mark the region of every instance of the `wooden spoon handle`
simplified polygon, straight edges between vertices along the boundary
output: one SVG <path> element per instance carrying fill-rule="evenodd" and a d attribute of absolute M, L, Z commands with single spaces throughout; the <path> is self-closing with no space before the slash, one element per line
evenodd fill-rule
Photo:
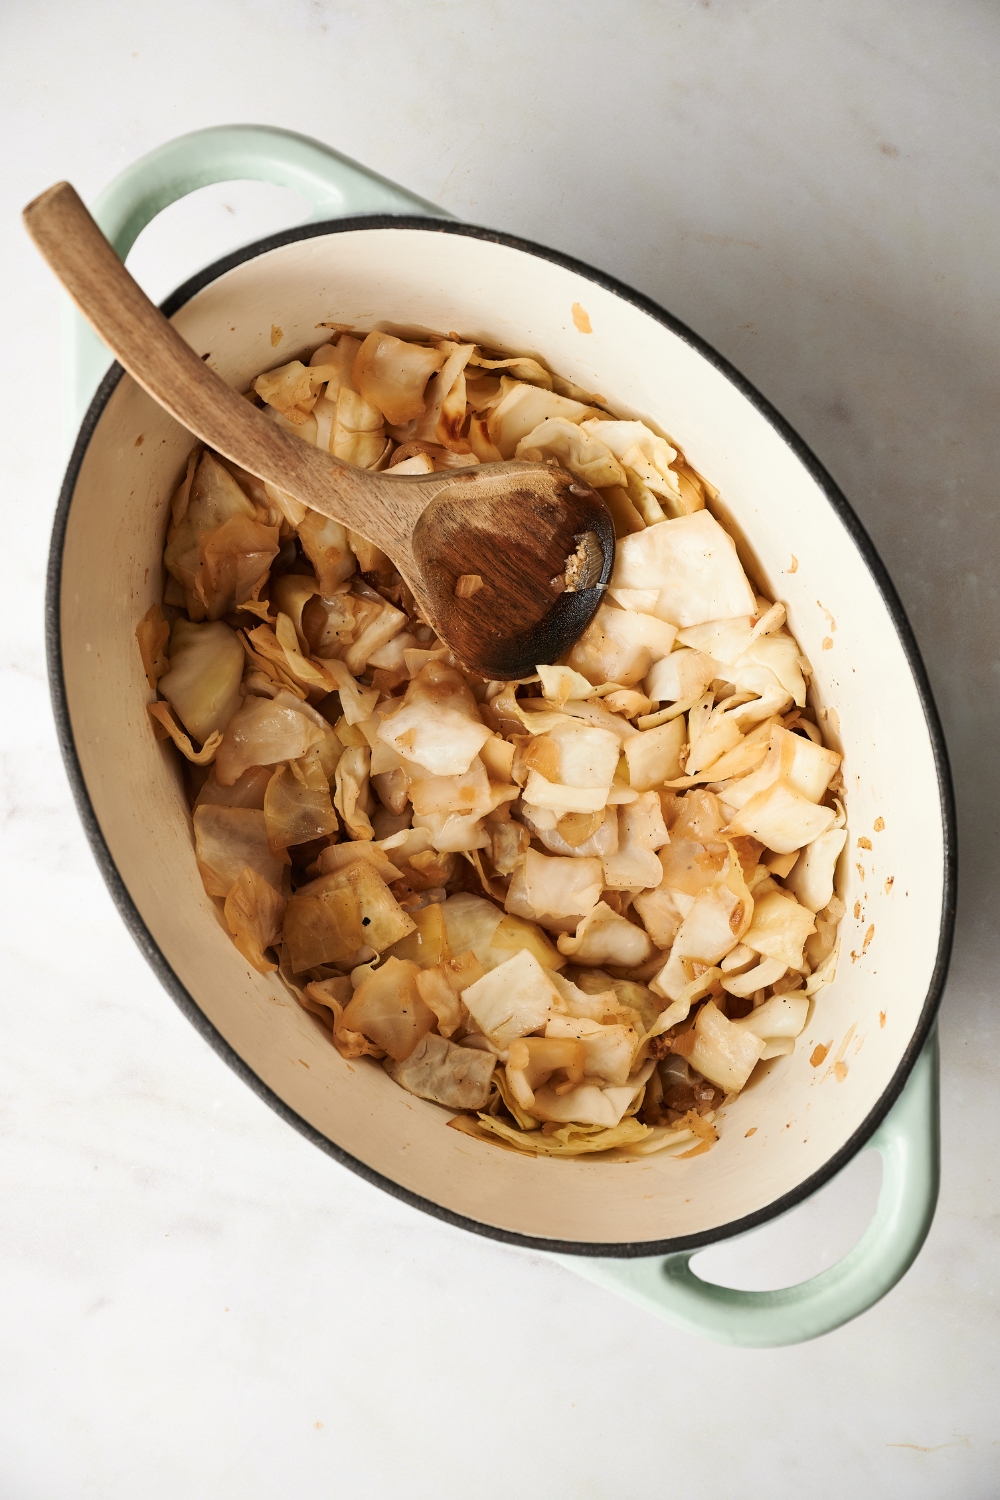
<path fill-rule="evenodd" d="M 384 483 L 319 450 L 279 427 L 229 386 L 191 348 L 133 280 L 70 183 L 62 182 L 48 189 L 26 207 L 22 217 L 35 244 L 90 324 L 133 378 L 183 426 L 221 454 L 314 509 L 354 529 L 391 552 L 395 541 L 408 550 L 408 535 L 414 521 L 431 497 L 429 491 L 412 495 L 412 504 L 399 504 L 403 497 L 393 485 L 393 505 L 384 505 Z"/>

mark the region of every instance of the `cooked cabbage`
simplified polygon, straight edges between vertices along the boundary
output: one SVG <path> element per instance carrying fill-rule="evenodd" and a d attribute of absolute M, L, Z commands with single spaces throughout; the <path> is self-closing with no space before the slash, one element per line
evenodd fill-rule
<path fill-rule="evenodd" d="M 195 810 L 193 818 L 196 857 L 205 888 L 209 895 L 226 897 L 248 866 L 276 890 L 281 888 L 285 859 L 270 848 L 264 811 L 205 804 Z"/>
<path fill-rule="evenodd" d="M 802 906 L 813 913 L 826 907 L 833 896 L 835 871 L 838 859 L 847 839 L 846 829 L 832 827 L 803 848 L 792 870 L 785 878 L 785 886 Z"/>
<path fill-rule="evenodd" d="M 174 623 L 170 635 L 169 670 L 159 678 L 159 688 L 191 735 L 203 743 L 212 733 L 224 731 L 242 701 L 241 683 L 244 665 L 244 653 L 239 637 L 224 623 L 194 624 L 180 616 Z"/>
<path fill-rule="evenodd" d="M 518 442 L 514 457 L 534 460 L 555 458 L 562 467 L 577 475 L 594 488 L 625 484 L 626 475 L 610 450 L 595 434 L 563 418 L 548 417 Z M 607 424 L 592 424 L 601 429 Z"/>
<path fill-rule="evenodd" d="M 655 952 L 654 946 L 644 929 L 630 922 L 601 900 L 579 923 L 573 935 L 562 934 L 557 940 L 559 951 L 579 964 L 601 966 L 609 963 L 624 968 L 636 967 L 646 962 Z"/>
<path fill-rule="evenodd" d="M 643 890 L 657 886 L 662 878 L 662 868 L 655 852 L 669 841 L 658 794 L 652 790 L 642 794 L 632 802 L 618 807 L 619 839 L 617 852 L 603 859 L 604 887 L 611 890 Z"/>
<path fill-rule="evenodd" d="M 755 903 L 752 923 L 742 935 L 742 941 L 757 952 L 782 962 L 786 968 L 800 970 L 803 965 L 803 945 L 806 939 L 815 929 L 813 914 L 797 902 L 793 896 L 775 890 L 767 893 Z"/>
<path fill-rule="evenodd" d="M 568 665 L 595 685 L 611 682 L 625 687 L 634 684 L 646 676 L 652 664 L 671 653 L 676 632 L 672 625 L 651 615 L 602 604 L 589 625 L 568 655 Z"/>
<path fill-rule="evenodd" d="M 252 766 L 273 765 L 281 761 L 298 760 L 322 741 L 324 732 L 290 700 L 247 697 L 242 706 L 228 722 L 216 759 L 216 778 L 221 785 L 230 786 Z"/>
<path fill-rule="evenodd" d="M 703 653 L 682 646 L 657 661 L 645 679 L 644 687 L 649 698 L 655 702 L 693 701 L 699 698 L 718 674 L 716 663 Z"/>
<path fill-rule="evenodd" d="M 425 410 L 424 392 L 428 381 L 445 363 L 445 355 L 442 351 L 403 341 L 387 333 L 373 332 L 367 336 L 360 346 L 353 365 L 353 384 L 367 402 L 383 413 L 386 421 L 392 425 L 400 425 L 422 415 Z"/>
<path fill-rule="evenodd" d="M 766 1049 L 764 1041 L 736 1022 L 730 1021 L 710 1000 L 699 1010 L 694 1029 L 695 1041 L 688 1059 L 691 1067 L 729 1094 L 737 1092 L 744 1087 L 754 1067 Z"/>
<path fill-rule="evenodd" d="M 277 969 L 277 965 L 266 958 L 265 950 L 275 944 L 280 936 L 287 901 L 253 868 L 247 865 L 236 880 L 225 899 L 224 914 L 236 947 L 258 972 L 267 973 Z"/>
<path fill-rule="evenodd" d="M 680 774 L 682 749 L 685 741 L 686 727 L 682 717 L 678 717 L 656 727 L 637 732 L 626 739 L 623 747 L 628 769 L 629 785 L 638 792 L 645 792 L 664 785 Z"/>
<path fill-rule="evenodd" d="M 403 1061 L 386 1061 L 385 1069 L 393 1080 L 417 1096 L 456 1109 L 478 1110 L 484 1107 L 489 1096 L 491 1079 L 497 1059 L 488 1052 L 455 1044 L 438 1035 L 429 1032 L 424 1034 Z"/>
<path fill-rule="evenodd" d="M 433 1027 L 434 1015 L 420 998 L 416 983 L 418 968 L 413 964 L 390 956 L 381 967 L 369 973 L 355 991 L 343 1014 L 342 1025 L 347 1029 L 359 1031 L 395 1061 L 400 1062 L 409 1057 L 419 1042 Z"/>
<path fill-rule="evenodd" d="M 560 998 L 549 974 L 530 951 L 523 948 L 462 991 L 462 1001 L 477 1024 L 498 1048 L 505 1049 L 515 1038 L 525 1036 L 543 1027 L 553 1010 L 560 1008 Z"/>
<path fill-rule="evenodd" d="M 400 705 L 381 725 L 378 736 L 404 759 L 418 764 L 436 775 L 445 776 L 465 773 L 492 732 L 481 721 L 473 695 L 458 671 L 431 660 L 410 684 Z"/>
<path fill-rule="evenodd" d="M 707 510 L 702 510 L 654 525 L 618 541 L 612 584 L 615 588 L 659 589 L 655 615 L 680 627 L 688 627 L 710 621 L 754 614 L 756 599 L 741 566 L 733 540 Z"/>
<path fill-rule="evenodd" d="M 269 781 L 264 801 L 264 811 L 270 848 L 276 851 L 324 837 L 336 831 L 338 824 L 331 800 L 329 784 L 316 750 L 299 759 L 279 766 Z"/>
<path fill-rule="evenodd" d="M 814 995 L 835 978 L 844 901 L 835 893 L 837 863 L 847 840 L 840 755 L 828 748 L 806 700 L 811 669 L 788 625 L 784 603 L 753 592 L 731 537 L 711 512 L 718 494 L 665 436 L 531 358 L 445 337 L 383 330 L 341 335 L 257 378 L 250 396 L 282 430 L 356 465 L 406 476 L 516 458 L 562 466 L 603 493 L 618 538 L 614 577 L 588 629 L 564 659 L 523 682 L 486 682 L 464 671 L 421 614 L 388 556 L 374 543 L 200 446 L 193 449 L 171 500 L 164 599 L 136 627 L 154 731 L 184 756 L 199 868 L 244 960 L 265 975 L 274 969 L 344 1058 L 369 1069 L 378 1060 L 400 1088 L 459 1113 L 449 1123 L 480 1140 L 537 1155 L 698 1156 L 719 1138 L 713 1111 L 746 1083 L 757 1061 L 791 1053 Z M 467 573 L 457 591 L 473 599 L 481 578 Z"/>

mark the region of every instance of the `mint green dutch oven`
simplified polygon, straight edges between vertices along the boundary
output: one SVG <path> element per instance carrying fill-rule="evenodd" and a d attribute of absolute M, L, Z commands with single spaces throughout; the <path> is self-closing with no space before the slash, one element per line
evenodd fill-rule
<path fill-rule="evenodd" d="M 324 322 L 456 329 L 485 344 L 530 352 L 623 411 L 656 418 L 720 490 L 719 515 L 743 537 L 761 591 L 786 602 L 791 627 L 814 668 L 814 695 L 832 742 L 844 752 L 851 840 L 840 890 L 848 904 L 838 978 L 819 995 L 795 1053 L 774 1063 L 727 1109 L 719 1145 L 701 1158 L 618 1163 L 524 1159 L 446 1129 L 444 1112 L 399 1090 L 378 1068 L 351 1067 L 273 978 L 249 973 L 200 885 L 177 765 L 149 733 L 134 624 L 160 595 L 166 508 L 191 440 L 119 369 L 83 325 L 74 325 L 73 398 L 86 410 L 62 490 L 51 550 L 48 614 L 51 689 L 67 767 L 95 854 L 128 927 L 167 989 L 202 1034 L 251 1087 L 315 1144 L 386 1191 L 456 1226 L 544 1253 L 678 1326 L 730 1344 L 769 1346 L 811 1339 L 859 1315 L 897 1283 L 918 1253 L 932 1220 L 938 1184 L 938 1068 L 934 1021 L 945 978 L 953 925 L 955 874 L 954 817 L 945 746 L 920 656 L 894 588 L 860 523 L 821 465 L 766 401 L 714 351 L 652 301 L 571 258 L 501 233 L 466 225 L 316 142 L 280 130 L 248 126 L 202 130 L 157 149 L 123 173 L 97 201 L 95 215 L 122 258 L 158 211 L 209 182 L 257 178 L 296 189 L 313 205 L 314 219 L 227 256 L 186 283 L 164 304 L 182 335 L 236 387 L 319 342 Z M 695 1251 L 789 1213 L 869 1147 L 881 1153 L 884 1178 L 876 1215 L 859 1244 L 837 1265 L 801 1285 L 762 1294 L 727 1289 L 698 1279 L 688 1265 Z M 582 335 L 571 316 L 574 302 L 586 308 L 593 332 Z"/>

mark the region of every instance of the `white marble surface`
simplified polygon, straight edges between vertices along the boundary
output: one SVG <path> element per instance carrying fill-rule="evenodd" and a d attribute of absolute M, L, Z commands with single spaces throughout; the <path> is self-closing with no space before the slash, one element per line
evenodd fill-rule
<path fill-rule="evenodd" d="M 4 972 L 0 1017 L 0 1489 L 3 1500 L 374 1497 L 580 1500 L 661 1495 L 993 1497 L 1000 1471 L 997 1273 L 996 1090 L 998 613 L 998 128 L 995 101 L 1000 19 L 987 1 L 582 0 L 572 7 L 538 0 L 216 0 L 156 6 L 113 0 L 38 0 L 0 10 L 2 131 L 3 533 L 6 555 L 3 628 Z M 810 1346 L 770 1352 L 725 1351 L 678 1334 L 545 1260 L 457 1232 L 400 1205 L 322 1156 L 270 1113 L 208 1049 L 159 988 L 120 924 L 77 825 L 51 727 L 40 634 L 45 556 L 61 467 L 57 296 L 15 219 L 19 206 L 61 176 L 92 197 L 122 166 L 175 133 L 230 121 L 268 121 L 315 135 L 458 214 L 562 247 L 650 292 L 732 358 L 799 428 L 854 501 L 898 583 L 927 660 L 952 747 L 963 837 L 962 914 L 943 1018 L 944 1178 L 939 1212 L 923 1255 L 901 1285 L 864 1319 Z M 796 1215 L 742 1243 L 706 1252 L 701 1269 L 736 1285 L 777 1286 L 827 1265 L 861 1234 L 878 1189 L 871 1156 Z M 223 249 L 301 216 L 292 194 L 246 185 L 207 190 L 166 214 L 137 246 L 134 265 L 157 296 Z"/>

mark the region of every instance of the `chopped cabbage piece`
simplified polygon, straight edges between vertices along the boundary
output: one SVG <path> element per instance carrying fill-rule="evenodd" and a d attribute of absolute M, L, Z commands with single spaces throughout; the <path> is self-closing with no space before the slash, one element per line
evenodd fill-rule
<path fill-rule="evenodd" d="M 644 688 L 649 698 L 655 702 L 693 701 L 701 696 L 718 674 L 716 664 L 711 657 L 686 647 L 682 647 L 661 658 L 651 669 L 644 682 Z"/>
<path fill-rule="evenodd" d="M 560 998 L 549 974 L 530 951 L 523 948 L 462 991 L 462 999 L 476 1023 L 498 1048 L 505 1049 L 515 1038 L 525 1036 L 543 1027 L 554 1009 L 560 1009 Z"/>
<path fill-rule="evenodd" d="M 251 965 L 261 973 L 276 971 L 277 965 L 266 958 L 264 950 L 275 944 L 280 937 L 286 901 L 254 868 L 246 866 L 225 898 L 224 915 L 236 946 Z"/>
<path fill-rule="evenodd" d="M 226 726 L 216 760 L 216 778 L 221 786 L 231 786 L 252 766 L 273 765 L 281 761 L 298 760 L 322 742 L 323 732 L 312 720 L 289 702 L 249 696 Z"/>
<path fill-rule="evenodd" d="M 680 499 L 680 488 L 677 475 L 670 466 L 677 457 L 676 451 L 661 437 L 655 434 L 641 421 L 611 421 L 591 419 L 582 424 L 583 431 L 599 440 L 610 449 L 621 462 L 635 473 L 650 490 L 672 502 Z"/>
<path fill-rule="evenodd" d="M 579 922 L 574 935 L 563 934 L 556 939 L 559 951 L 579 964 L 599 966 L 609 963 L 624 968 L 634 968 L 644 963 L 654 955 L 655 947 L 645 930 L 616 913 L 605 902 L 601 901 Z"/>
<path fill-rule="evenodd" d="M 410 684 L 399 707 L 382 722 L 378 736 L 405 760 L 414 761 L 437 776 L 464 775 L 492 732 L 482 723 L 472 694 L 459 672 L 436 661 L 430 661 Z"/>
<path fill-rule="evenodd" d="M 484 976 L 484 969 L 472 952 L 467 951 L 455 957 L 443 959 L 432 967 L 423 967 L 417 977 L 417 989 L 426 1005 L 434 1012 L 440 1034 L 446 1037 L 451 1036 L 466 1020 L 468 1011 L 461 998 L 462 991 Z M 440 911 L 440 905 L 424 909 Z"/>
<path fill-rule="evenodd" d="M 428 1031 L 416 1044 L 412 1051 L 401 1061 L 386 1060 L 385 1070 L 393 1080 L 418 1097 L 453 1108 L 481 1110 L 487 1102 L 496 1058 L 491 1053 L 458 1045 Z"/>
<path fill-rule="evenodd" d="M 649 1061 L 621 1087 L 610 1086 L 602 1088 L 595 1084 L 583 1082 L 562 1095 L 550 1084 L 542 1085 L 535 1093 L 531 1112 L 536 1118 L 564 1123 L 592 1124 L 609 1128 L 619 1124 L 624 1115 L 644 1086 L 653 1070 L 654 1064 Z"/>
<path fill-rule="evenodd" d="M 270 779 L 264 799 L 264 808 L 269 844 L 275 852 L 331 834 L 337 829 L 337 819 L 331 802 L 329 784 L 317 753 L 314 749 L 299 760 L 280 765 Z"/>
<path fill-rule="evenodd" d="M 804 991 L 774 995 L 745 1017 L 733 1023 L 765 1041 L 797 1037 L 805 1027 L 809 1008 L 809 1000 Z"/>
<path fill-rule="evenodd" d="M 626 476 L 609 448 L 592 432 L 560 417 L 550 417 L 542 422 L 518 442 L 514 456 L 518 458 L 555 458 L 561 466 L 597 489 L 626 484 Z M 599 428 L 607 424 L 590 424 Z"/>
<path fill-rule="evenodd" d="M 726 1016 L 709 1000 L 699 1011 L 695 1024 L 695 1042 L 688 1059 L 690 1066 L 728 1093 L 737 1092 L 744 1087 L 755 1065 L 765 1050 L 765 1042 Z"/>
<path fill-rule="evenodd" d="M 553 1015 L 546 1024 L 545 1037 L 572 1039 L 580 1044 L 582 1055 L 582 1072 L 584 1076 L 602 1078 L 606 1083 L 616 1086 L 625 1085 L 631 1072 L 633 1059 L 640 1039 L 634 1027 L 621 1023 L 601 1024 L 591 1019 L 571 1016 Z"/>
<path fill-rule="evenodd" d="M 742 938 L 745 943 L 759 953 L 783 963 L 786 968 L 801 970 L 803 966 L 803 945 L 807 937 L 815 931 L 815 921 L 812 913 L 790 896 L 776 890 L 767 893 L 755 903 L 752 922 Z"/>
<path fill-rule="evenodd" d="M 502 1119 L 480 1114 L 478 1125 L 472 1127 L 472 1133 L 494 1136 L 502 1143 L 526 1153 L 540 1156 L 569 1157 L 608 1151 L 619 1147 L 634 1150 L 639 1143 L 652 1136 L 654 1132 L 635 1118 L 624 1119 L 614 1128 L 606 1128 L 575 1124 L 566 1125 L 547 1136 L 537 1129 L 530 1133 L 510 1126 Z M 468 1120 L 466 1115 L 448 1123 L 456 1127 Z"/>
<path fill-rule="evenodd" d="M 307 510 L 297 529 L 303 551 L 314 567 L 321 594 L 328 596 L 334 594 L 338 586 L 355 572 L 357 565 L 354 555 L 350 548 L 347 528 L 332 519 L 312 510 Z"/>
<path fill-rule="evenodd" d="M 169 670 L 159 680 L 159 689 L 189 732 L 203 742 L 213 733 L 225 729 L 240 704 L 240 680 L 243 675 L 243 647 L 237 634 L 220 620 L 207 625 L 193 625 L 182 616 L 174 621 L 169 644 Z"/>
<path fill-rule="evenodd" d="M 135 628 L 144 670 L 150 687 L 155 690 L 159 678 L 170 670 L 169 656 L 166 649 L 171 635 L 171 629 L 159 604 L 153 604 Z"/>
<path fill-rule="evenodd" d="M 365 400 L 382 412 L 391 425 L 401 425 L 423 415 L 425 410 L 424 392 L 428 381 L 446 362 L 444 352 L 401 340 L 387 333 L 373 332 L 367 336 L 360 346 L 353 365 L 353 379 L 355 387 Z"/>
<path fill-rule="evenodd" d="M 634 897 L 633 905 L 653 943 L 660 949 L 666 950 L 672 947 L 683 918 L 673 894 L 667 887 L 661 884 L 655 888 L 641 891 Z"/>
<path fill-rule="evenodd" d="M 623 747 L 628 769 L 630 786 L 639 793 L 658 788 L 681 774 L 680 758 L 686 732 L 683 716 L 678 717 L 656 727 L 633 734 L 626 739 Z"/>
<path fill-rule="evenodd" d="M 570 651 L 567 660 L 569 666 L 595 685 L 612 682 L 624 687 L 630 686 L 646 676 L 652 663 L 665 657 L 671 652 L 676 632 L 672 625 L 651 615 L 601 604 L 590 624 Z"/>
<path fill-rule="evenodd" d="M 764 958 L 755 966 L 738 975 L 722 978 L 722 988 L 728 993 L 738 997 L 749 997 L 759 990 L 763 990 L 773 984 L 786 973 L 786 966 L 781 959 Z M 741 946 L 750 947 L 749 943 Z"/>
<path fill-rule="evenodd" d="M 589 912 L 599 900 L 603 884 L 603 872 L 601 861 L 595 858 L 562 857 L 545 855 L 529 848 L 523 863 L 515 873 L 506 902 L 508 911 L 533 919 L 577 919 Z"/>
<path fill-rule="evenodd" d="M 785 878 L 785 886 L 805 908 L 815 913 L 828 905 L 834 893 L 834 878 L 837 861 L 847 840 L 846 829 L 832 827 L 804 847 L 794 867 Z"/>
<path fill-rule="evenodd" d="M 755 614 L 756 600 L 740 564 L 732 538 L 706 509 L 654 525 L 618 541 L 612 586 L 622 588 L 659 588 L 656 616 L 683 628 L 725 618 Z"/>
<path fill-rule="evenodd" d="M 777 853 L 790 853 L 814 841 L 832 825 L 837 815 L 833 809 L 817 805 L 797 792 L 782 779 L 750 798 L 736 814 L 729 825 L 728 834 L 753 837 Z"/>
<path fill-rule="evenodd" d="M 501 383 L 502 397 L 490 410 L 487 421 L 488 437 L 504 459 L 513 459 L 518 443 L 548 418 L 560 418 L 572 423 L 579 423 L 592 409 L 580 402 L 567 399 L 541 387 L 503 377 Z"/>
<path fill-rule="evenodd" d="M 605 888 L 616 890 L 643 890 L 658 886 L 662 877 L 662 868 L 655 852 L 670 840 L 663 818 L 659 796 L 654 790 L 639 795 L 634 802 L 620 806 L 618 810 L 619 844 L 617 852 L 603 860 Z"/>
<path fill-rule="evenodd" d="M 283 857 L 273 853 L 269 846 L 264 812 L 252 809 L 207 805 L 197 808 L 193 818 L 196 856 L 204 885 L 209 895 L 227 897 L 246 867 L 250 867 L 276 890 L 281 888 L 285 862 Z"/>
<path fill-rule="evenodd" d="M 381 967 L 370 972 L 355 991 L 344 1011 L 341 1024 L 344 1028 L 361 1032 L 395 1061 L 400 1062 L 409 1057 L 419 1042 L 433 1028 L 434 1016 L 421 998 L 415 983 L 419 972 L 416 965 L 390 956 Z"/>

